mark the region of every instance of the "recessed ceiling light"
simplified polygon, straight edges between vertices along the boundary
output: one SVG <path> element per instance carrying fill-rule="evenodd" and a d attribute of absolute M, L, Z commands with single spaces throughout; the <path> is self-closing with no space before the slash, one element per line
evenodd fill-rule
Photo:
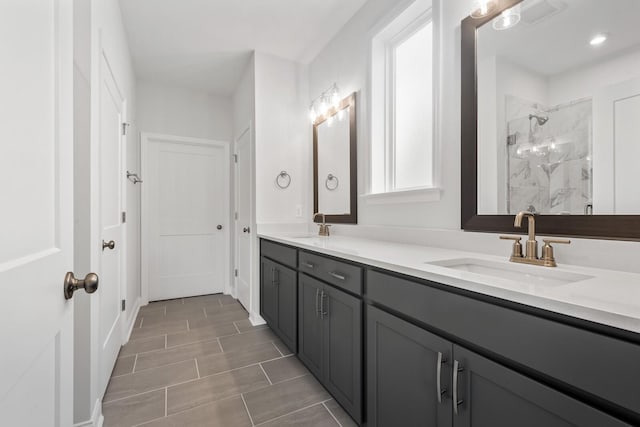
<path fill-rule="evenodd" d="M 593 46 L 597 46 L 603 44 L 607 39 L 607 35 L 602 33 L 596 35 L 590 40 L 590 44 Z"/>

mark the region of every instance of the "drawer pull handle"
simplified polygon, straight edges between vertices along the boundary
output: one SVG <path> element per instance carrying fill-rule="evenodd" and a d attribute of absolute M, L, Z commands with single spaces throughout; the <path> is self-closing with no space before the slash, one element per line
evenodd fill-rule
<path fill-rule="evenodd" d="M 464 370 L 457 360 L 454 360 L 453 371 L 453 389 L 452 393 L 453 401 L 453 406 L 454 414 L 458 416 L 458 409 L 459 405 L 463 403 L 463 400 L 458 400 L 458 373 Z"/>
<path fill-rule="evenodd" d="M 329 272 L 329 275 L 339 280 L 343 280 L 342 281 L 346 280 L 346 277 L 343 275 L 339 273 L 335 272 Z"/>
<path fill-rule="evenodd" d="M 437 385 L 436 383 L 437 391 L 437 395 L 438 403 L 442 403 L 442 395 L 447 391 L 441 387 L 441 378 L 442 364 L 446 362 L 446 359 L 441 352 L 438 352 L 437 360 L 436 375 Z"/>
<path fill-rule="evenodd" d="M 313 269 L 314 268 L 314 264 L 308 262 L 304 262 L 304 265 L 309 268 Z"/>

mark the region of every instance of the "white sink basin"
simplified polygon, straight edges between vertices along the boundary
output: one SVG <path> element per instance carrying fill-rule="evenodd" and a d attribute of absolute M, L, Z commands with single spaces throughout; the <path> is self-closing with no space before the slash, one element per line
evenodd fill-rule
<path fill-rule="evenodd" d="M 470 258 L 462 258 L 431 262 L 425 263 L 434 265 L 496 278 L 503 279 L 530 285 L 558 286 L 590 279 L 592 276 L 585 275 L 556 270 L 552 268 L 511 263 L 506 261 L 503 263 Z"/>

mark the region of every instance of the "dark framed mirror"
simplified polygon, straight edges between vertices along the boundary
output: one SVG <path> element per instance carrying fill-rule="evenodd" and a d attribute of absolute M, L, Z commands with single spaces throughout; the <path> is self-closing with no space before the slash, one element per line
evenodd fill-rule
<path fill-rule="evenodd" d="M 636 174 L 640 150 L 640 33 L 636 29 L 640 3 L 633 0 L 614 0 L 605 3 L 594 0 L 500 0 L 496 10 L 480 18 L 469 16 L 461 22 L 461 228 L 468 231 L 523 233 L 513 227 L 514 215 L 519 211 L 527 210 L 537 212 L 536 231 L 540 234 L 623 240 L 640 240 L 640 190 Z"/>
<path fill-rule="evenodd" d="M 339 105 L 316 119 L 313 125 L 313 160 L 314 182 L 314 212 L 323 213 L 327 223 L 357 224 L 357 139 L 356 116 L 356 95 L 353 93 L 341 101 Z M 322 217 L 318 216 L 314 221 L 322 223 Z"/>

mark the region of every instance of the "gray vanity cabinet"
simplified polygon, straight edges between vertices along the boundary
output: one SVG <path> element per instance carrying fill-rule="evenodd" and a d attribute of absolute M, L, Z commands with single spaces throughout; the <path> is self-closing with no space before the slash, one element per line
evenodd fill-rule
<path fill-rule="evenodd" d="M 361 424 L 362 399 L 362 301 L 332 286 L 301 273 L 298 280 L 299 294 L 298 312 L 299 350 L 298 357 L 314 374 L 343 407 L 357 422 Z"/>
<path fill-rule="evenodd" d="M 489 426 L 494 427 L 568 427 L 575 426 L 588 427 L 629 426 L 629 425 L 581 402 L 505 367 L 458 345 L 453 345 L 453 355 L 459 366 L 455 391 L 457 403 L 453 417 L 455 427 Z"/>
<path fill-rule="evenodd" d="M 368 304 L 366 310 L 367 324 L 367 418 L 368 426 L 391 427 L 397 426 L 410 427 L 423 427 L 452 426 L 452 410 L 450 398 L 452 343 Z"/>
<path fill-rule="evenodd" d="M 322 283 L 300 273 L 298 283 L 299 288 L 298 292 L 299 298 L 298 319 L 299 323 L 298 328 L 299 334 L 298 345 L 298 357 L 317 378 L 322 378 L 323 356 L 323 330 L 324 320 L 320 315 L 320 299 L 324 286 Z"/>
<path fill-rule="evenodd" d="M 297 274 L 295 270 L 262 257 L 261 262 L 261 315 L 270 327 L 288 347 L 291 351 L 295 352 L 297 348 Z"/>

